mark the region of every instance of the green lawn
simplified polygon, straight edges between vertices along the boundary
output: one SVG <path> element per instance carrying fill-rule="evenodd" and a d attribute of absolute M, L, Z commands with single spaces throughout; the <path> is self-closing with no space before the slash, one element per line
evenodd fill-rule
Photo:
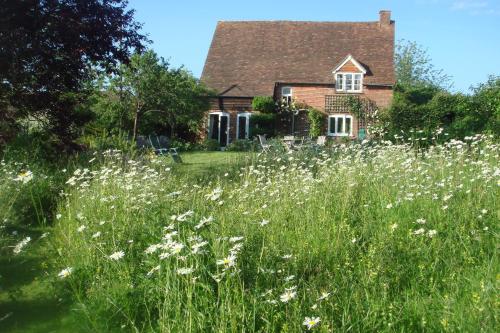
<path fill-rule="evenodd" d="M 256 156 L 254 153 L 242 152 L 217 152 L 189 152 L 180 154 L 183 162 L 182 164 L 177 164 L 172 161 L 170 157 L 161 157 L 166 159 L 168 164 L 174 172 L 183 175 L 192 180 L 198 180 L 211 179 L 223 176 L 226 172 L 236 168 L 244 166 L 250 163 Z"/>

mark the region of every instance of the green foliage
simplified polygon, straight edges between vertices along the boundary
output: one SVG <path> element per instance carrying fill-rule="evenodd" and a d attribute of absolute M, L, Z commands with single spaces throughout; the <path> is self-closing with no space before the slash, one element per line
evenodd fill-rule
<path fill-rule="evenodd" d="M 274 99 L 270 96 L 255 96 L 252 101 L 252 108 L 253 110 L 265 113 L 272 113 L 276 112 L 276 105 Z"/>
<path fill-rule="evenodd" d="M 447 75 L 441 70 L 436 69 L 432 63 L 427 51 L 415 42 L 404 40 L 399 40 L 395 49 L 395 68 L 397 83 L 400 85 L 411 87 L 420 85 L 436 87 L 443 89 L 451 88 L 451 77 Z"/>
<path fill-rule="evenodd" d="M 52 1 L 4 1 L 0 7 L 0 17 L 2 17 L 2 31 L 10 31 L 0 34 L 0 93 L 1 109 L 10 108 L 15 112 L 14 117 L 16 121 L 27 119 L 36 120 L 39 124 L 66 143 L 78 134 L 78 128 L 89 119 L 77 108 L 85 102 L 89 92 L 84 82 L 93 78 L 94 72 L 90 69 L 93 64 L 102 69 L 109 70 L 118 62 L 127 62 L 132 49 L 141 50 L 146 39 L 140 32 L 141 25 L 134 21 L 134 11 L 127 8 L 127 0 L 105 1 L 92 0 L 81 2 L 56 0 Z"/>
<path fill-rule="evenodd" d="M 221 149 L 220 144 L 217 140 L 208 138 L 204 140 L 201 145 L 202 149 L 202 150 L 209 151 L 217 151 Z"/>
<path fill-rule="evenodd" d="M 468 107 L 462 107 L 458 109 L 456 122 L 452 126 L 455 133 L 461 133 L 461 137 L 466 135 L 470 136 L 476 133 L 483 132 L 499 136 L 500 134 L 500 76 L 490 76 L 487 82 L 480 84 L 472 89 L 473 94 L 469 99 Z"/>
<path fill-rule="evenodd" d="M 227 148 L 226 150 L 229 151 L 242 152 L 251 151 L 255 151 L 257 150 L 257 146 L 255 141 L 250 140 L 246 139 L 239 139 L 241 140 L 236 140 L 230 143 Z"/>
<path fill-rule="evenodd" d="M 207 159 L 203 165 L 190 154 L 191 162 L 177 167 L 208 169 L 209 181 L 202 183 L 177 176 L 166 159 L 156 158 L 150 162 L 123 162 L 121 155 L 92 170 L 94 179 L 78 179 L 59 208 L 60 219 L 51 234 L 54 248 L 58 249 L 53 276 L 68 266 L 74 269 L 68 277 L 56 279 L 58 288 L 72 292 L 77 303 L 73 309 L 90 324 L 88 331 L 107 332 L 115 330 L 173 332 L 195 331 L 302 332 L 304 317 L 318 317 L 322 319 L 313 331 L 324 332 L 435 332 L 446 331 L 495 332 L 498 297 L 496 292 L 498 257 L 496 248 L 498 228 L 497 217 L 499 188 L 494 170 L 499 162 L 498 145 L 480 138 L 470 145 L 460 144 L 439 145 L 422 153 L 405 146 L 371 144 L 369 148 L 349 144 L 307 159 L 301 152 L 285 153 L 277 158 L 262 157 L 243 168 L 209 168 L 215 162 Z M 123 250 L 123 257 L 115 260 L 109 256 Z M 120 312 L 108 304 L 120 304 Z M 226 156 L 219 152 L 209 156 Z"/>
<path fill-rule="evenodd" d="M 425 86 L 421 85 L 412 87 L 400 85 L 396 86 L 392 105 L 385 114 L 385 120 L 390 123 L 391 134 L 398 134 L 412 130 L 421 130 L 429 133 L 440 127 L 444 128 L 450 137 L 461 138 L 479 133 L 499 134 L 500 86 L 500 78 L 491 76 L 487 82 L 474 87 L 470 96 L 459 93 L 452 94 L 431 86 Z"/>
<path fill-rule="evenodd" d="M 250 138 L 258 135 L 262 135 L 266 134 L 270 137 L 274 136 L 276 131 L 276 114 L 263 113 L 259 114 L 254 112 L 250 118 Z"/>
<path fill-rule="evenodd" d="M 103 131 L 100 133 L 95 133 L 91 135 L 83 136 L 80 140 L 85 146 L 94 151 L 99 151 L 99 152 L 111 149 L 117 149 L 123 152 L 128 156 L 132 157 L 137 154 L 137 146 L 135 142 L 131 140 L 129 135 L 127 133 L 119 131 L 112 133 L 108 133 L 107 131 Z"/>
<path fill-rule="evenodd" d="M 137 54 L 132 56 L 130 63 L 120 66 L 115 74 L 102 82 L 110 81 L 108 85 L 103 86 L 104 91 L 100 92 L 94 107 L 97 119 L 95 125 L 108 130 L 119 129 L 132 132 L 134 137 L 139 133 L 145 134 L 158 133 L 167 133 L 173 138 L 180 127 L 186 128 L 192 132 L 196 132 L 204 114 L 208 110 L 210 91 L 187 71 L 183 68 L 170 68 L 168 63 L 164 59 L 159 57 L 152 51 L 148 51 L 141 55 Z"/>
<path fill-rule="evenodd" d="M 393 132 L 408 131 L 411 129 L 433 129 L 439 126 L 439 120 L 431 111 L 429 104 L 433 97 L 438 93 L 438 89 L 430 86 L 419 86 L 413 87 L 397 85 L 394 91 L 394 97 L 389 112 L 389 119 Z"/>
<path fill-rule="evenodd" d="M 308 109 L 308 118 L 310 126 L 309 133 L 311 137 L 316 137 L 320 136 L 324 125 L 325 115 L 321 112 L 314 108 L 310 108 L 312 109 Z"/>

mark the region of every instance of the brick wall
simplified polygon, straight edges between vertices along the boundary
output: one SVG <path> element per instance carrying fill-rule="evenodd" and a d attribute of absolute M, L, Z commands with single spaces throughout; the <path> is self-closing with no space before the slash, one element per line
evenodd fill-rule
<path fill-rule="evenodd" d="M 353 95 L 368 99 L 376 103 L 379 108 L 384 108 L 389 106 L 391 102 L 393 94 L 392 89 L 388 87 L 363 86 L 363 93 L 359 94 L 341 94 L 337 93 L 333 85 L 286 85 L 292 87 L 293 98 L 298 102 L 302 102 L 323 112 L 325 112 L 325 96 L 330 95 Z M 252 112 L 251 104 L 253 98 L 239 98 L 226 97 L 222 98 L 215 98 L 211 100 L 210 112 L 227 112 L 230 116 L 230 130 L 229 132 L 230 142 L 236 140 L 237 114 L 244 112 Z M 300 112 L 295 118 L 295 135 L 307 135 L 309 130 L 309 126 L 306 112 Z M 278 120 L 279 124 L 279 129 L 282 134 L 291 134 L 291 119 L 282 118 Z M 200 139 L 205 139 L 207 134 L 208 117 L 207 113 L 199 133 Z M 358 119 L 353 116 L 353 136 L 357 137 Z M 325 121 L 323 129 L 323 133 L 327 133 L 328 119 L 325 113 Z M 277 92 L 281 92 L 281 87 L 277 86 Z"/>
<path fill-rule="evenodd" d="M 357 94 L 337 93 L 333 85 L 285 85 L 292 87 L 292 94 L 295 101 L 298 102 L 304 103 L 325 113 L 325 95 L 340 95 L 344 96 L 353 95 L 368 99 L 374 102 L 380 108 L 384 108 L 389 106 L 392 100 L 393 91 L 390 87 L 363 86 L 363 93 Z M 301 116 L 296 117 L 295 127 L 297 135 L 300 135 L 297 132 L 307 132 L 308 126 L 307 121 L 307 117 Z M 358 119 L 353 116 L 353 136 L 357 137 Z M 326 114 L 325 116 L 325 122 L 323 130 L 326 134 L 328 124 Z M 281 92 L 281 87 L 278 87 L 278 92 Z"/>
<path fill-rule="evenodd" d="M 229 142 L 236 140 L 237 117 L 238 113 L 251 112 L 252 110 L 251 106 L 253 98 L 250 97 L 246 98 L 235 98 L 226 97 L 222 98 L 215 98 L 211 99 L 209 112 L 205 115 L 202 127 L 199 132 L 199 139 L 203 140 L 207 137 L 208 131 L 208 126 L 209 114 L 212 112 L 225 112 L 229 114 L 229 121 L 230 125 L 229 136 Z"/>

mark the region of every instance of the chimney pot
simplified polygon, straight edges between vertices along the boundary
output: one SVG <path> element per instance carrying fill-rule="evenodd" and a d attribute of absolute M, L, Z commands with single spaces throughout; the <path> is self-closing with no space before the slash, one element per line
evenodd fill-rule
<path fill-rule="evenodd" d="M 391 11 L 387 10 L 381 10 L 379 13 L 379 21 L 380 25 L 390 25 L 391 21 Z"/>

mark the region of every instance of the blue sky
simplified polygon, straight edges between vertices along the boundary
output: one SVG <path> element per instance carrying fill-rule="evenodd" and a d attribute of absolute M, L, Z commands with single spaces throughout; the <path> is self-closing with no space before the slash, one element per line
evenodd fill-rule
<path fill-rule="evenodd" d="M 485 81 L 489 74 L 500 75 L 500 0 L 359 0 L 355 1 L 323 0 L 290 0 L 284 1 L 262 0 L 233 1 L 219 0 L 130 0 L 129 7 L 136 9 L 136 19 L 144 24 L 143 30 L 153 42 L 151 48 L 175 66 L 185 65 L 195 76 L 200 77 L 217 21 L 222 20 L 296 20 L 329 21 L 377 21 L 379 9 L 387 9 L 392 11 L 392 17 L 396 22 L 396 40 L 405 39 L 415 41 L 426 48 L 436 67 L 442 69 L 453 78 L 454 86 L 453 90 L 467 92 L 470 86 Z"/>

